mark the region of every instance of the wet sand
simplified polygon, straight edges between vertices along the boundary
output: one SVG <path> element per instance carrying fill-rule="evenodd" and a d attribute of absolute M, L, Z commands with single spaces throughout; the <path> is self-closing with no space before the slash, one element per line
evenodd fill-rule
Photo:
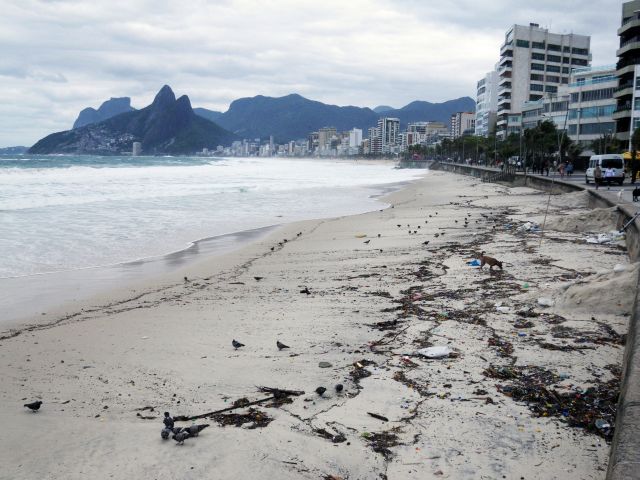
<path fill-rule="evenodd" d="M 582 193 L 553 197 L 548 222 L 560 230 L 548 230 L 540 243 L 540 234 L 517 229 L 528 220 L 542 223 L 547 196 L 534 190 L 479 183 L 475 179 L 435 171 L 386 198 L 394 207 L 361 215 L 289 224 L 240 250 L 193 265 L 174 276 L 139 286 L 123 301 L 108 293 L 98 303 L 109 306 L 82 309 L 47 321 L 52 323 L 6 332 L 0 343 L 2 379 L 0 420 L 5 428 L 1 478 L 254 478 L 451 478 L 604 479 L 608 452 L 606 423 L 607 409 L 581 410 L 578 398 L 598 398 L 602 406 L 615 391 L 637 272 L 618 244 L 587 244 L 587 232 L 565 228 L 568 214 L 588 212 Z M 228 407 L 239 399 L 257 400 L 265 397 L 257 385 L 306 391 L 282 404 L 229 411 L 243 416 L 209 418 L 210 427 L 181 446 L 160 439 L 162 411 L 189 416 Z M 469 267 L 467 262 L 482 249 L 503 262 L 503 272 Z M 446 345 L 453 353 L 443 359 L 428 359 L 417 354 L 421 348 Z M 595 213 L 600 222 L 587 225 L 598 232 L 612 230 L 605 213 Z M 40 397 L 45 403 L 39 413 L 30 413 L 22 404 Z M 233 337 L 247 345 L 237 351 L 230 345 Z M 540 297 L 552 299 L 553 307 L 539 306 Z M 320 385 L 328 389 L 321 398 L 313 391 Z M 276 339 L 292 348 L 278 351 Z M 548 394 L 557 400 L 537 401 Z"/>

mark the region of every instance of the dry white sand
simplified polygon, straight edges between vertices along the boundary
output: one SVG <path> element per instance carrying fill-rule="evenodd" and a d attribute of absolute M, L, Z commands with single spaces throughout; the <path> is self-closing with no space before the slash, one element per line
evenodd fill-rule
<path fill-rule="evenodd" d="M 187 272 L 138 287 L 124 302 L 120 291 L 101 299 L 109 307 L 88 307 L 51 325 L 28 329 L 0 340 L 2 441 L 0 479 L 150 478 L 165 479 L 309 478 L 604 479 L 609 448 L 601 435 L 568 425 L 563 416 L 537 416 L 526 404 L 500 392 L 512 381 L 492 377 L 489 371 L 546 372 L 546 388 L 568 393 L 616 379 L 624 350 L 617 334 L 625 333 L 638 273 L 619 246 L 586 244 L 580 225 L 562 228 L 566 213 L 591 216 L 577 194 L 554 197 L 547 226 L 558 225 L 563 232 L 548 230 L 540 244 L 540 235 L 516 229 L 527 220 L 542 222 L 547 196 L 534 190 L 479 183 L 470 177 L 434 172 L 387 198 L 394 208 L 351 217 L 304 222 L 283 227 L 270 237 L 227 256 L 210 259 Z M 303 390 L 307 393 L 280 407 L 255 406 L 261 417 L 273 420 L 261 428 L 222 426 L 213 419 L 210 427 L 181 446 L 160 439 L 161 413 L 199 414 L 230 406 L 237 398 L 263 399 L 256 385 Z M 465 265 L 481 249 L 504 262 L 504 272 L 494 274 Z M 458 356 L 432 361 L 413 355 L 417 348 L 448 345 Z M 32 414 L 21 405 L 38 397 L 45 402 L 40 412 Z M 587 226 L 612 228 L 601 215 Z M 544 296 L 555 302 L 553 307 L 539 307 L 537 299 Z M 230 346 L 233 337 L 247 345 L 236 351 Z M 329 389 L 321 399 L 314 391 L 321 384 Z M 292 347 L 278 352 L 276 339 Z M 388 423 L 368 415 L 367 411 L 389 418 Z M 344 393 L 334 392 L 336 383 L 344 384 Z M 626 271 L 613 272 L 615 264 L 625 265 Z"/>

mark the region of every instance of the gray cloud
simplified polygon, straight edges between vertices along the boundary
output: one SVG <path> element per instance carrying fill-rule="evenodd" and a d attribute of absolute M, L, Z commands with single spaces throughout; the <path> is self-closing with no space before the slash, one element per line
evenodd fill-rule
<path fill-rule="evenodd" d="M 465 95 L 474 96 L 475 82 L 498 61 L 499 47 L 510 24 L 534 21 L 555 31 L 591 34 L 594 65 L 615 62 L 616 29 L 620 21 L 620 2 L 611 0 L 576 1 L 478 1 L 425 2 L 421 0 L 366 0 L 307 2 L 296 0 L 228 0 L 224 1 L 132 0 L 5 0 L 0 18 L 0 80 L 0 146 L 32 143 L 48 133 L 69 128 L 82 107 L 96 106 L 111 96 L 131 96 L 133 105 L 143 108 L 165 82 L 173 87 L 177 95 L 189 94 L 193 105 L 225 111 L 232 99 L 259 94 L 277 96 L 295 92 L 316 100 L 341 105 L 374 106 L 385 103 L 399 107 L 413 100 L 441 101 Z"/>

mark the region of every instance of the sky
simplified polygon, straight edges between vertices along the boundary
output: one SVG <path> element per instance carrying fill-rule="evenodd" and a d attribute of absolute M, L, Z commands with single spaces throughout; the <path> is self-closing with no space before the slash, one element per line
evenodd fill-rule
<path fill-rule="evenodd" d="M 161 0 L 0 0 L 0 146 L 30 145 L 50 133 L 70 129 L 80 110 L 86 107 L 96 107 L 111 97 L 130 96 L 135 108 L 147 106 L 164 83 L 170 85 L 177 96 L 188 94 L 193 106 L 225 111 L 234 99 L 258 95 L 281 96 L 294 92 L 314 100 L 337 105 L 375 106 L 386 105 L 399 108 L 414 100 L 438 102 L 463 96 L 475 97 L 475 83 L 497 63 L 506 30 L 513 24 L 537 23 L 553 32 L 591 35 L 592 65 L 614 64 L 622 2 L 613 0 L 492 0 L 484 3 L 473 0 L 451 0 L 446 2 L 425 0 Z"/>

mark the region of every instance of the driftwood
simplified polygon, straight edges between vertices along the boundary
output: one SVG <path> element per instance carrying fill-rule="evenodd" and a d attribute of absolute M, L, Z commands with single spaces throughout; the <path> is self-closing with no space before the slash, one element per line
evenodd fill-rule
<path fill-rule="evenodd" d="M 387 422 L 389 421 L 387 417 L 375 413 L 369 412 L 367 412 L 367 414 L 374 418 L 375 418 L 382 421 Z"/>
<path fill-rule="evenodd" d="M 304 394 L 304 391 L 290 390 L 282 389 L 271 387 L 259 387 L 260 391 L 273 394 L 272 396 L 251 402 L 246 402 L 236 401 L 234 405 L 226 408 L 193 416 L 188 416 L 182 415 L 173 417 L 174 421 L 190 421 L 208 417 L 233 410 L 263 403 L 272 400 L 280 400 L 283 398 L 290 396 L 298 396 Z"/>

